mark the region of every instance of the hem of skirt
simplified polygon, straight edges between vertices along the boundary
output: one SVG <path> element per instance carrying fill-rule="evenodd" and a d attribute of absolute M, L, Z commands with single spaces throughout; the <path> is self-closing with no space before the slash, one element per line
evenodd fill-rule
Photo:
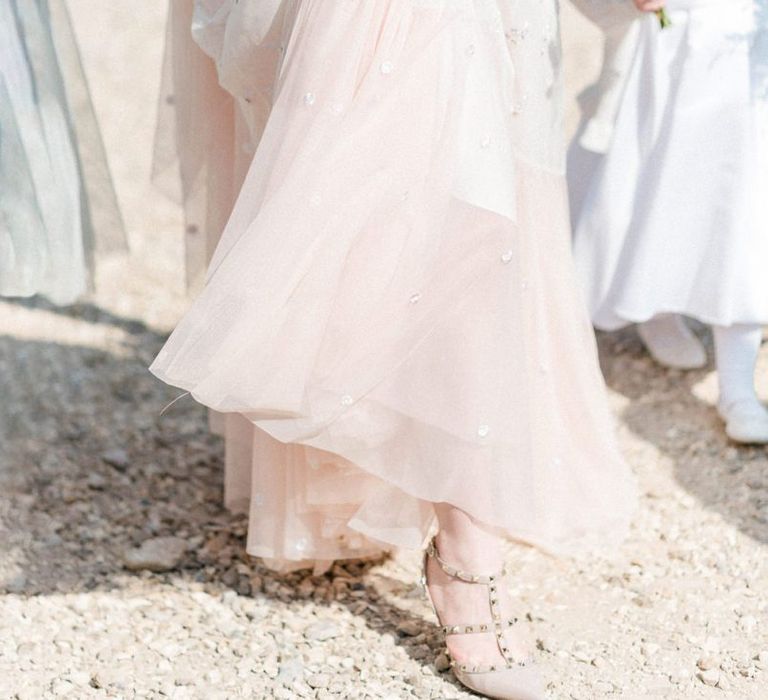
<path fill-rule="evenodd" d="M 409 546 L 399 543 L 389 542 L 376 535 L 362 523 L 353 518 L 346 525 L 373 541 L 380 543 L 380 547 L 366 548 L 358 552 L 350 552 L 329 558 L 327 554 L 307 555 L 297 558 L 286 556 L 277 556 L 268 548 L 256 546 L 246 546 L 246 554 L 261 559 L 267 567 L 274 570 L 287 572 L 303 569 L 311 569 L 321 573 L 329 569 L 337 561 L 374 560 L 397 549 L 408 549 L 412 551 L 424 551 L 432 535 L 437 533 L 433 526 L 425 535 L 421 547 Z M 609 550 L 617 550 L 626 539 L 626 535 L 629 529 L 629 521 L 610 524 L 604 527 L 624 534 L 615 538 L 614 542 L 602 542 L 598 545 L 577 551 L 566 551 L 532 535 L 527 535 L 519 531 L 514 533 L 501 526 L 493 526 L 476 518 L 480 522 L 495 531 L 502 539 L 520 546 L 535 549 L 544 555 L 554 559 L 577 559 L 586 555 L 599 555 L 602 559 L 610 560 L 612 556 Z"/>
<path fill-rule="evenodd" d="M 446 503 L 462 510 L 505 539 L 535 548 L 552 557 L 566 559 L 577 559 L 583 556 L 599 553 L 604 555 L 606 551 L 617 548 L 625 540 L 637 508 L 637 500 L 634 496 L 628 499 L 627 506 L 624 517 L 603 523 L 599 526 L 591 529 L 574 538 L 550 539 L 527 533 L 523 530 L 504 524 L 491 521 L 462 504 L 446 499 L 436 501 L 412 487 L 389 479 L 357 462 L 349 460 L 358 469 L 397 488 L 407 496 L 431 504 Z M 195 394 L 194 389 L 177 380 L 172 380 L 158 369 L 150 367 L 150 372 L 163 382 L 187 391 L 192 398 L 200 404 L 216 410 Z M 250 421 L 256 426 L 283 444 L 299 444 L 313 447 L 309 442 L 297 441 L 286 443 L 261 426 L 256 422 Z M 365 536 L 386 546 L 397 547 L 403 546 L 401 542 L 395 543 L 361 532 Z M 632 495 L 637 493 L 636 479 L 629 473 L 628 482 Z M 314 559 L 305 555 L 301 560 L 281 559 L 279 561 L 301 561 Z M 422 546 L 426 544 L 428 532 L 422 538 Z M 341 458 L 347 460 L 343 454 L 332 453 Z M 607 532 L 615 533 L 611 536 L 604 536 Z M 350 523 L 355 521 L 354 515 Z"/>
<path fill-rule="evenodd" d="M 687 317 L 706 325 L 728 327 L 734 325 L 768 325 L 768 311 L 762 314 L 758 314 L 743 316 L 734 315 L 726 317 L 717 317 L 687 309 L 675 306 L 659 308 L 646 312 L 618 310 L 611 310 L 612 320 L 605 320 L 604 313 L 593 315 L 592 320 L 593 326 L 600 331 L 609 332 L 616 331 L 631 325 L 644 323 L 660 315 L 678 315 Z"/>

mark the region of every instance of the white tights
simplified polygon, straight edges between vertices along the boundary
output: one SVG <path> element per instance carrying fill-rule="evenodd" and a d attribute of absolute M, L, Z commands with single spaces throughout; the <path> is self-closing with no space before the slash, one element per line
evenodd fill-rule
<path fill-rule="evenodd" d="M 720 407 L 726 409 L 741 401 L 757 402 L 754 378 L 757 359 L 762 338 L 762 329 L 760 325 L 746 324 L 736 324 L 728 327 L 720 326 L 713 327 L 720 396 Z"/>

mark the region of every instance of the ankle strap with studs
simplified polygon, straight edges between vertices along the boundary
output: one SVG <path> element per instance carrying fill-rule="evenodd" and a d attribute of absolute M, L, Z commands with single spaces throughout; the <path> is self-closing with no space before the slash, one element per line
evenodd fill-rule
<path fill-rule="evenodd" d="M 489 623 L 456 625 L 441 625 L 441 631 L 446 635 L 489 633 L 493 632 L 496 637 L 497 644 L 505 663 L 496 665 L 476 665 L 461 663 L 451 660 L 451 666 L 466 673 L 487 673 L 509 668 L 526 666 L 528 662 L 518 660 L 513 657 L 504 639 L 504 631 L 518 622 L 518 618 L 513 618 L 502 620 L 498 607 L 497 582 L 507 573 L 505 568 L 500 573 L 489 575 L 478 575 L 465 572 L 445 562 L 440 556 L 434 538 L 429 544 L 425 554 L 436 561 L 445 574 L 466 583 L 486 585 L 488 588 L 489 604 L 493 622 Z"/>
<path fill-rule="evenodd" d="M 450 565 L 441 558 L 438 551 L 434 540 L 431 540 L 427 548 L 427 554 L 435 560 L 443 571 L 449 576 L 460 580 L 467 583 L 474 583 L 488 585 L 493 584 L 506 574 L 506 569 L 502 569 L 502 571 L 498 573 L 490 575 L 476 575 L 465 572 Z"/>

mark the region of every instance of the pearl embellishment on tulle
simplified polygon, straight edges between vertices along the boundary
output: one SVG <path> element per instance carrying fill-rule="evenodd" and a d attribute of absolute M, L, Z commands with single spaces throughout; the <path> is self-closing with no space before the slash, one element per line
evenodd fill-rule
<path fill-rule="evenodd" d="M 477 433 L 479 437 L 483 438 L 487 437 L 490 432 L 490 426 L 486 424 L 483 424 L 478 427 Z"/>
<path fill-rule="evenodd" d="M 341 405 L 347 407 L 352 405 L 354 401 L 353 397 L 352 396 L 347 394 L 341 397 Z"/>
<path fill-rule="evenodd" d="M 306 550 L 307 544 L 307 539 L 303 538 L 296 541 L 295 545 L 295 550 L 298 552 L 303 552 Z"/>
<path fill-rule="evenodd" d="M 506 250 L 501 256 L 501 260 L 504 264 L 508 264 L 513 260 L 514 254 L 512 250 Z"/>
<path fill-rule="evenodd" d="M 418 303 L 421 300 L 422 296 L 420 293 L 414 293 L 409 299 L 409 303 L 413 305 Z"/>
<path fill-rule="evenodd" d="M 304 104 L 308 106 L 312 106 L 316 103 L 316 98 L 315 94 L 311 92 L 307 92 L 304 96 Z"/>
<path fill-rule="evenodd" d="M 486 135 L 486 136 L 482 138 L 481 143 L 480 141 L 481 148 L 486 149 L 491 145 L 491 137 Z"/>
<path fill-rule="evenodd" d="M 380 70 L 382 74 L 387 75 L 392 73 L 394 69 L 394 64 L 390 61 L 383 61 L 380 66 Z"/>

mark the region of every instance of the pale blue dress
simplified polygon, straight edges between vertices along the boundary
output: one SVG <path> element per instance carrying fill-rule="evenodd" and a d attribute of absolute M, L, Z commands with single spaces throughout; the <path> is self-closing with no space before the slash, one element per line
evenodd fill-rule
<path fill-rule="evenodd" d="M 102 144 L 65 3 L 42 0 L 0 0 L 0 296 L 27 296 L 41 294 L 60 304 L 73 303 L 89 289 L 95 256 L 124 248 L 124 232 Z"/>

